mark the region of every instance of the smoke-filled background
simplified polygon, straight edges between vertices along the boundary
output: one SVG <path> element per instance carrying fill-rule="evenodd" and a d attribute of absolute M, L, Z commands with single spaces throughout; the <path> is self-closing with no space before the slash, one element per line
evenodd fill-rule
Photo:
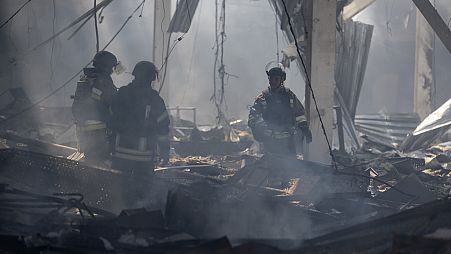
<path fill-rule="evenodd" d="M 47 106 L 71 106 L 70 96 L 75 92 L 77 77 L 59 90 L 65 83 L 85 66 L 94 57 L 96 41 L 92 19 L 69 41 L 68 37 L 76 28 L 70 29 L 49 43 L 38 47 L 41 43 L 66 26 L 93 6 L 93 0 L 34 0 L 29 3 L 15 18 L 0 30 L 0 94 L 12 87 L 23 87 L 33 103 L 50 94 L 55 93 L 41 104 Z M 380 111 L 399 113 L 412 112 L 415 56 L 415 8 L 411 0 L 379 0 L 354 19 L 375 26 L 365 78 L 357 113 L 372 113 Z M 248 107 L 260 91 L 268 85 L 264 68 L 267 63 L 277 59 L 277 52 L 287 45 L 281 31 L 276 35 L 277 28 L 275 15 L 267 0 L 226 0 L 226 31 L 227 39 L 224 46 L 226 72 L 237 77 L 229 77 L 225 90 L 228 118 L 247 119 Z M 169 106 L 198 107 L 198 118 L 200 123 L 215 123 L 216 110 L 210 99 L 213 93 L 213 76 L 215 33 L 215 1 L 201 0 L 189 31 L 177 45 L 169 58 L 167 86 L 169 86 Z M 153 1 L 147 1 L 143 8 L 135 14 L 107 50 L 113 52 L 130 72 L 138 61 L 152 59 L 153 25 Z M 250 224 L 259 237 L 268 237 L 267 232 L 277 234 L 281 237 L 292 236 L 301 226 L 306 233 L 314 223 L 306 219 L 299 219 L 279 232 L 271 226 L 287 221 L 282 219 L 292 216 L 265 200 L 256 200 L 249 206 L 256 210 L 245 211 L 249 217 L 262 218 L 267 214 L 268 220 L 262 224 L 243 217 L 241 213 L 232 214 L 227 210 L 220 210 L 236 222 L 247 221 L 241 225 L 243 232 Z M 142 0 L 117 0 L 106 7 L 102 14 L 104 18 L 99 25 L 100 49 L 109 41 Z M 434 62 L 436 81 L 436 107 L 450 97 L 451 93 L 449 64 L 451 60 L 450 55 L 437 37 Z M 287 74 L 287 84 L 301 99 L 304 95 L 304 82 L 295 63 Z M 0 22 L 6 21 L 26 0 L 0 0 Z M 447 0 L 435 1 L 443 20 L 448 21 L 451 14 L 451 5 Z M 129 72 L 118 76 L 112 75 L 117 87 L 125 85 L 133 79 Z M 214 225 L 220 234 L 233 231 L 228 222 L 223 225 Z M 335 185 L 333 180 L 321 179 L 321 189 Z M 0 100 L 1 107 L 8 102 L 6 93 Z M 124 186 L 109 184 L 113 190 Z M 234 211 L 241 211 L 239 206 Z M 172 12 L 176 5 L 174 0 Z"/>
<path fill-rule="evenodd" d="M 94 21 L 90 20 L 71 40 L 67 39 L 77 26 L 68 30 L 52 41 L 40 47 L 37 46 L 70 23 L 93 6 L 93 1 L 67 0 L 36 0 L 30 2 L 15 18 L 0 30 L 0 93 L 11 87 L 23 87 L 33 102 L 55 91 L 90 61 L 95 53 Z M 382 112 L 411 112 L 413 108 L 413 94 L 415 51 L 415 15 L 416 9 L 410 0 L 379 0 L 359 15 L 355 19 L 375 26 L 365 78 L 357 113 Z M 268 1 L 226 0 L 226 41 L 224 45 L 224 60 L 226 72 L 236 76 L 229 78 L 225 90 L 228 118 L 247 118 L 247 108 L 259 92 L 267 86 L 267 79 L 264 70 L 266 64 L 277 59 L 275 54 L 287 45 L 281 31 L 276 35 L 276 18 Z M 169 86 L 169 106 L 185 106 L 198 108 L 199 123 L 213 123 L 217 113 L 210 98 L 213 93 L 213 75 L 215 31 L 215 1 L 201 0 L 194 16 L 191 28 L 175 48 L 169 59 L 169 76 L 165 85 Z M 142 9 L 135 14 L 107 50 L 114 52 L 130 73 L 137 61 L 152 59 L 153 1 L 147 1 Z M 103 10 L 104 19 L 99 25 L 100 49 L 108 42 L 141 1 L 114 1 Z M 437 107 L 451 95 L 449 66 L 450 55 L 437 37 L 435 50 L 436 100 Z M 70 106 L 72 102 L 70 98 L 75 89 L 77 78 L 40 105 L 47 106 Z M 287 85 L 302 99 L 304 94 L 304 82 L 295 64 L 288 71 Z M 2 23 L 26 1 L 2 0 L 0 11 Z M 443 0 L 434 2 L 446 22 L 451 14 L 451 5 Z M 128 72 L 118 76 L 113 75 L 116 86 L 120 87 L 131 81 L 133 77 Z M 177 4 L 173 0 L 172 13 Z"/>
<path fill-rule="evenodd" d="M 35 47 L 66 26 L 93 6 L 91 1 L 69 0 L 71 1 L 44 0 L 30 2 L 13 20 L 0 31 L 1 69 L 0 86 L 2 91 L 10 87 L 23 87 L 34 102 L 55 90 L 81 69 L 94 56 L 96 40 L 93 20 L 89 21 L 71 40 L 66 40 L 76 27 L 57 37 L 54 41 L 36 49 Z M 227 40 L 224 45 L 226 72 L 238 76 L 229 78 L 226 88 L 227 113 L 230 118 L 247 118 L 247 105 L 251 104 L 259 91 L 267 87 L 267 80 L 264 68 L 267 63 L 276 59 L 275 15 L 267 1 L 237 1 L 227 1 L 226 10 L 226 32 Z M 189 31 L 177 45 L 170 56 L 168 68 L 168 81 L 164 84 L 170 88 L 169 106 L 193 106 L 198 108 L 198 117 L 201 123 L 214 123 L 216 111 L 210 98 L 213 93 L 213 75 L 215 31 L 215 1 L 200 1 Z M 147 1 L 142 9 L 142 17 L 139 17 L 141 10 L 137 12 L 107 50 L 114 52 L 130 73 L 138 60 L 152 60 L 153 20 L 153 1 Z M 100 49 L 106 44 L 141 1 L 113 1 L 103 12 L 104 19 L 99 25 Z M 71 106 L 70 96 L 74 93 L 77 78 L 50 98 L 41 105 Z M 293 67 L 288 74 L 288 85 L 301 96 L 303 96 L 303 81 L 297 69 Z M 1 20 L 5 20 L 26 1 L 5 0 L 1 2 Z M 125 85 L 134 78 L 128 72 L 118 76 L 113 74 L 113 79 L 118 87 Z M 280 49 L 286 45 L 285 39 L 279 34 Z M 176 9 L 174 1 L 172 10 Z"/>
<path fill-rule="evenodd" d="M 355 20 L 374 25 L 374 29 L 364 82 L 358 106 L 357 113 L 371 113 L 380 112 L 397 113 L 409 113 L 413 111 L 414 80 L 415 66 L 415 44 L 416 8 L 412 0 L 378 0 L 353 19 Z M 449 70 L 451 61 L 451 56 L 437 36 L 435 36 L 435 47 L 433 65 L 435 80 L 435 109 L 451 97 L 451 74 Z M 444 21 L 449 25 L 449 20 L 451 16 L 451 2 L 444 0 L 430 0 Z"/>

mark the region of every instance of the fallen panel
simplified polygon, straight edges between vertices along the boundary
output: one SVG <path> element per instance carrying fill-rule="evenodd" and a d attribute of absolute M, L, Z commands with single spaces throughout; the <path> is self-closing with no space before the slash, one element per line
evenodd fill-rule
<path fill-rule="evenodd" d="M 417 114 L 368 114 L 364 115 L 356 115 L 355 120 L 355 125 L 357 130 L 368 137 L 370 141 L 393 148 L 397 148 L 403 141 L 410 132 L 414 130 L 415 126 L 420 122 L 420 120 Z"/>
<path fill-rule="evenodd" d="M 411 151 L 416 150 L 420 148 L 425 148 L 433 142 L 436 138 L 440 136 L 444 133 L 450 128 L 451 124 L 451 99 L 450 99 L 442 105 L 436 110 L 424 119 L 408 137 L 404 141 L 400 146 L 400 150 L 407 151 Z"/>

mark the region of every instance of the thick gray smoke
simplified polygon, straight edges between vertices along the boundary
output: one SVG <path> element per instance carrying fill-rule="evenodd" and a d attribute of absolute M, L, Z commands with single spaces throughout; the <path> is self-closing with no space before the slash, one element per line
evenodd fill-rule
<path fill-rule="evenodd" d="M 92 1 L 62 1 L 47 0 L 31 2 L 7 25 L 0 31 L 2 51 L 0 83 L 1 91 L 11 87 L 24 87 L 32 101 L 36 101 L 60 86 L 81 69 L 95 55 L 95 38 L 93 21 L 89 21 L 71 40 L 66 40 L 75 28 L 71 29 L 44 46 L 34 49 L 39 44 L 70 23 L 83 13 L 92 7 Z M 228 73 L 238 76 L 229 78 L 225 91 L 228 109 L 227 114 L 230 118 L 247 118 L 247 106 L 252 103 L 257 94 L 268 85 L 264 68 L 267 63 L 276 59 L 275 15 L 267 1 L 243 1 L 231 0 L 226 3 L 226 31 L 227 39 L 224 45 L 224 62 Z M 212 123 L 217 115 L 210 98 L 213 93 L 214 34 L 215 6 L 214 1 L 200 1 L 190 29 L 171 54 L 168 67 L 170 72 L 167 84 L 170 88 L 169 106 L 178 106 L 197 107 L 199 122 Z M 147 1 L 142 11 L 142 17 L 138 17 L 141 11 L 134 16 L 108 49 L 117 55 L 129 73 L 139 60 L 152 60 L 153 1 Z M 114 1 L 103 10 L 104 21 L 99 25 L 100 49 L 104 46 L 141 1 Z M 41 105 L 68 106 L 72 103 L 70 97 L 74 92 L 76 79 L 62 90 L 47 100 Z M 287 84 L 302 98 L 303 94 L 303 80 L 297 69 L 293 67 L 289 72 Z M 22 3 L 11 0 L 1 2 L 1 20 L 6 20 Z M 117 87 L 125 85 L 134 78 L 129 74 L 125 73 L 119 76 L 112 75 Z M 284 37 L 279 33 L 279 51 L 286 45 Z M 176 6 L 174 0 L 172 12 Z"/>
<path fill-rule="evenodd" d="M 61 85 L 77 72 L 91 59 L 95 52 L 94 26 L 92 21 L 88 22 L 73 39 L 66 40 L 74 28 L 63 34 L 47 45 L 34 49 L 41 42 L 70 23 L 92 6 L 92 1 L 66 1 L 44 0 L 30 2 L 13 20 L 0 31 L 0 51 L 3 57 L 0 61 L 0 92 L 10 87 L 24 87 L 33 102 L 42 98 Z M 415 44 L 415 8 L 410 0 L 378 0 L 354 19 L 375 25 L 373 38 L 362 92 L 358 112 L 363 113 L 382 111 L 393 112 L 411 112 L 413 107 L 413 95 Z M 259 91 L 268 86 L 264 69 L 265 64 L 276 59 L 275 18 L 268 1 L 248 1 L 228 0 L 226 4 L 226 31 L 227 39 L 224 46 L 226 71 L 240 78 L 229 77 L 225 91 L 229 118 L 247 118 L 247 108 Z M 180 106 L 197 107 L 200 122 L 213 123 L 216 113 L 210 98 L 213 93 L 214 33 L 215 6 L 214 1 L 200 1 L 190 29 L 170 56 L 169 68 L 170 106 Z M 149 0 L 144 6 L 141 18 L 136 13 L 126 27 L 108 49 L 115 53 L 130 72 L 136 62 L 152 58 L 153 3 Z M 99 26 L 101 48 L 112 37 L 140 1 L 115 1 L 103 11 L 104 20 Z M 437 37 L 435 57 L 436 93 L 436 104 L 439 105 L 447 99 L 451 93 L 448 81 L 451 74 L 446 70 L 451 57 Z M 42 104 L 44 105 L 70 106 L 70 97 L 75 88 L 75 80 Z M 299 97 L 303 97 L 304 81 L 294 65 L 288 73 L 287 84 Z M 5 0 L 1 2 L 1 20 L 5 20 L 24 3 L 19 1 Z M 434 1 L 440 14 L 445 21 L 449 19 L 451 7 L 446 1 Z M 133 78 L 129 73 L 113 77 L 117 86 L 125 85 Z M 283 35 L 279 33 L 279 50 L 287 44 Z"/>

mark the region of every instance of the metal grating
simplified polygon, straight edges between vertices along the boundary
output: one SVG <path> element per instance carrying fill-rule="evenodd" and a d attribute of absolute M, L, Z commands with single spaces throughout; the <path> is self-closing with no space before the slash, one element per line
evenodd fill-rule
<path fill-rule="evenodd" d="M 108 210 L 114 210 L 122 205 L 121 198 L 121 187 L 125 178 L 123 173 L 113 170 L 91 167 L 78 162 L 63 158 L 56 157 L 43 154 L 15 149 L 2 149 L 0 152 L 0 173 L 2 177 L 7 178 L 13 181 L 30 187 L 43 194 L 51 194 L 59 192 L 74 193 L 82 193 L 88 205 L 99 207 Z"/>

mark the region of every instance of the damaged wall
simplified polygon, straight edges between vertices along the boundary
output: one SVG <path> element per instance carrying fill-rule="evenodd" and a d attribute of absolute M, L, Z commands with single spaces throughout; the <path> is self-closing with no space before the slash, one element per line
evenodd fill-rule
<path fill-rule="evenodd" d="M 411 0 L 389 0 L 385 1 L 377 1 L 353 19 L 374 25 L 374 31 L 365 78 L 360 100 L 358 108 L 358 114 L 371 113 L 382 111 L 389 113 L 409 113 L 413 112 L 415 57 L 415 39 L 416 9 Z M 451 56 L 438 38 L 435 39 L 434 70 L 436 88 L 434 93 L 436 97 L 434 108 L 436 108 L 445 102 L 451 95 L 451 87 L 449 83 L 451 76 L 448 65 L 451 61 Z M 435 3 L 440 15 L 447 22 L 451 14 L 451 5 L 446 1 L 430 1 Z"/>

